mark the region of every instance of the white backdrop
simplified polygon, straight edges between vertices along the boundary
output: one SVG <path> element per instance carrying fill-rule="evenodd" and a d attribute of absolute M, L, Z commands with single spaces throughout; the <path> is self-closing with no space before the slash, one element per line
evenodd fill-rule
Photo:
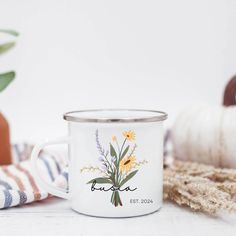
<path fill-rule="evenodd" d="M 16 48 L 6 55 L 0 58 L 0 71 L 15 69 L 17 73 L 17 78 L 6 91 L 0 95 L 0 108 L 10 121 L 13 141 L 36 141 L 46 138 L 64 135 L 66 131 L 66 122 L 62 120 L 62 113 L 71 110 L 89 108 L 135 108 L 158 109 L 169 112 L 170 120 L 166 123 L 170 125 L 182 108 L 191 104 L 202 103 L 220 104 L 224 85 L 231 76 L 236 73 L 236 13 L 236 0 L 171 0 L 167 1 L 153 0 L 99 0 L 86 1 L 75 0 L 0 0 L 0 28 L 10 28 L 18 30 L 21 34 Z M 0 41 L 8 40 L 5 36 Z"/>

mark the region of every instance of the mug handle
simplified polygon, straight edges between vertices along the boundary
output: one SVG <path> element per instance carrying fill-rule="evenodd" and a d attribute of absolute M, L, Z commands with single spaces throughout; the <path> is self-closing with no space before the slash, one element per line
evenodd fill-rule
<path fill-rule="evenodd" d="M 45 190 L 49 193 L 55 196 L 66 199 L 69 199 L 69 191 L 64 190 L 64 189 L 53 186 L 47 183 L 40 175 L 40 173 L 37 164 L 37 159 L 41 150 L 46 146 L 51 145 L 58 144 L 62 144 L 69 143 L 69 137 L 62 137 L 51 141 L 47 141 L 43 143 L 35 145 L 32 152 L 31 157 L 31 167 L 33 171 L 36 180 L 43 188 Z"/>

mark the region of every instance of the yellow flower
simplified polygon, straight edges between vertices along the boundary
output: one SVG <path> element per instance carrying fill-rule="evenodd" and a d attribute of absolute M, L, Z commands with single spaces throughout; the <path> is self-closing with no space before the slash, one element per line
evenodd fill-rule
<path fill-rule="evenodd" d="M 121 172 L 126 172 L 126 173 L 130 171 L 133 167 L 135 163 L 136 159 L 136 157 L 134 156 L 130 156 L 128 157 L 127 157 L 121 160 L 120 164 L 119 168 L 120 167 Z"/>
<path fill-rule="evenodd" d="M 117 141 L 117 140 L 116 136 L 112 136 L 112 141 L 115 141 L 113 142 Z"/>
<path fill-rule="evenodd" d="M 130 141 L 136 140 L 135 139 L 135 132 L 133 131 L 127 131 L 123 132 L 124 137 Z"/>

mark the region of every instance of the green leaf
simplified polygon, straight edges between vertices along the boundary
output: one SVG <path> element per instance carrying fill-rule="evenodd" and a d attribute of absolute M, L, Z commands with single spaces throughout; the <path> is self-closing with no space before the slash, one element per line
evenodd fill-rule
<path fill-rule="evenodd" d="M 0 46 L 0 54 L 7 52 L 9 50 L 15 46 L 15 42 L 10 42 L 2 44 Z"/>
<path fill-rule="evenodd" d="M 112 157 L 116 157 L 117 159 L 117 155 L 115 150 L 112 144 L 110 142 L 110 154 Z"/>
<path fill-rule="evenodd" d="M 104 178 L 101 177 L 93 179 L 86 183 L 89 184 L 90 184 L 94 182 L 95 180 L 97 184 L 102 184 L 102 183 L 106 184 L 104 183 L 112 184 L 111 180 L 107 178 Z"/>
<path fill-rule="evenodd" d="M 3 74 L 0 74 L 0 92 L 4 90 L 8 85 L 15 77 L 15 72 L 13 71 L 8 72 Z"/>
<path fill-rule="evenodd" d="M 14 30 L 4 29 L 0 29 L 0 32 L 9 34 L 13 36 L 17 36 L 20 34 L 18 32 Z"/>
<path fill-rule="evenodd" d="M 114 173 L 110 173 L 110 179 L 114 184 L 115 182 L 115 171 Z"/>
<path fill-rule="evenodd" d="M 129 144 L 123 152 L 120 159 L 121 161 L 127 153 L 129 149 L 130 145 L 129 147 Z"/>
<path fill-rule="evenodd" d="M 130 173 L 130 174 L 126 176 L 126 178 L 121 181 L 120 186 L 121 187 L 122 186 L 133 177 L 134 177 L 134 175 L 139 171 L 137 170 L 134 171 Z"/>
<path fill-rule="evenodd" d="M 111 203 L 114 204 L 114 192 L 112 192 L 111 199 Z"/>

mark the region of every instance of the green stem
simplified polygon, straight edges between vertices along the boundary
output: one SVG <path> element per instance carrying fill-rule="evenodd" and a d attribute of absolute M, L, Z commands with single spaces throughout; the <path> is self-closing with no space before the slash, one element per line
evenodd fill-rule
<path fill-rule="evenodd" d="M 118 143 L 116 139 L 116 143 L 118 150 L 119 154 L 120 152 L 120 148 Z"/>
<path fill-rule="evenodd" d="M 119 168 L 120 160 L 124 146 L 126 142 L 127 138 L 125 138 L 122 145 L 119 153 L 119 157 L 117 161 L 117 167 L 116 180 L 117 186 L 119 183 L 118 179 L 119 177 Z"/>
<path fill-rule="evenodd" d="M 121 206 L 122 206 L 122 202 L 120 198 L 119 192 L 117 191 L 116 191 L 112 193 L 111 199 L 111 203 L 116 207 L 120 205 Z"/>
<path fill-rule="evenodd" d="M 126 141 L 127 141 L 127 139 L 126 137 L 122 145 L 121 149 L 119 153 L 119 162 L 120 160 L 120 159 L 123 149 L 124 146 Z"/>
<path fill-rule="evenodd" d="M 111 169 L 111 172 L 113 172 L 113 169 L 110 163 L 107 158 L 107 155 L 103 155 L 106 161 Z"/>

